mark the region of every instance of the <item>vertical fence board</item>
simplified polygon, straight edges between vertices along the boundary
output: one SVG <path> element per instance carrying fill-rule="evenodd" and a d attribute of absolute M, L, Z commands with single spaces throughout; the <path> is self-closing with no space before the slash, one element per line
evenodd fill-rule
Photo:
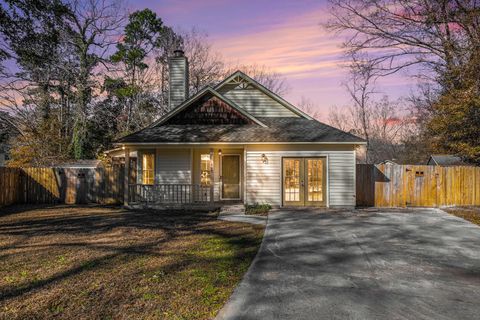
<path fill-rule="evenodd" d="M 451 206 L 463 206 L 480 205 L 480 167 L 466 166 L 444 167 L 420 165 L 397 165 L 385 164 L 372 166 L 360 164 L 357 168 L 356 188 L 357 192 L 357 206 L 393 207 L 403 207 L 407 206 L 424 207 Z"/>
<path fill-rule="evenodd" d="M 18 168 L 0 167 L 0 207 L 17 203 L 45 204 L 64 203 L 68 204 L 85 203 L 106 203 L 110 204 L 123 203 L 123 180 L 124 170 L 123 166 L 115 166 L 111 168 L 80 169 L 64 168 Z"/>

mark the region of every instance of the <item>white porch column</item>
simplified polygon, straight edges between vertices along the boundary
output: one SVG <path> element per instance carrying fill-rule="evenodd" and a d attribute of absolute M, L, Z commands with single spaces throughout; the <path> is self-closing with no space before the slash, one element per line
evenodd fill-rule
<path fill-rule="evenodd" d="M 214 156 L 215 156 L 213 147 L 210 150 L 210 175 L 211 179 L 210 192 L 210 202 L 213 203 L 214 201 L 214 191 L 215 185 L 214 166 Z"/>
<path fill-rule="evenodd" d="M 243 197 L 243 201 L 246 206 L 247 204 L 247 147 L 248 146 L 244 145 L 243 156 Z"/>
<path fill-rule="evenodd" d="M 124 150 L 125 151 L 125 155 L 124 176 L 124 206 L 128 206 L 129 194 L 129 186 L 130 166 L 130 159 L 129 157 L 130 153 L 130 149 L 126 146 Z"/>

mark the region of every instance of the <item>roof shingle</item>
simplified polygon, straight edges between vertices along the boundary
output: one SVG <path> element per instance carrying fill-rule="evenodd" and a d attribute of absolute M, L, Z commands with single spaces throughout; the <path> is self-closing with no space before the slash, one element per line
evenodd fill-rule
<path fill-rule="evenodd" d="M 363 139 L 320 122 L 299 117 L 266 117 L 264 118 L 256 117 L 268 127 L 263 127 L 256 124 L 242 125 L 161 125 L 149 127 L 119 139 L 116 143 L 199 143 L 230 142 L 243 142 L 247 143 L 262 142 L 331 142 L 364 143 Z"/>

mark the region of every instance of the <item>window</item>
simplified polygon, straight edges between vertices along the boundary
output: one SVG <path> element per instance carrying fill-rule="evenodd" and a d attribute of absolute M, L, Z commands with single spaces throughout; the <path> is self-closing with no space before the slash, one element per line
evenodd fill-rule
<path fill-rule="evenodd" d="M 211 163 L 210 154 L 201 154 L 201 177 L 200 181 L 202 186 L 210 186 L 211 182 Z"/>
<path fill-rule="evenodd" d="M 143 154 L 142 163 L 142 180 L 143 184 L 148 184 L 150 185 L 154 184 L 154 168 L 155 154 Z"/>

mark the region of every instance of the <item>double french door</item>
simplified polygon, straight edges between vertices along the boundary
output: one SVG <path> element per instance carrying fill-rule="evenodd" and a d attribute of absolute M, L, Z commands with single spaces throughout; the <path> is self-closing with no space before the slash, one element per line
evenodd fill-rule
<path fill-rule="evenodd" d="M 326 206 L 326 158 L 322 157 L 314 158 L 283 158 L 282 167 L 283 165 L 283 203 L 287 206 Z"/>

